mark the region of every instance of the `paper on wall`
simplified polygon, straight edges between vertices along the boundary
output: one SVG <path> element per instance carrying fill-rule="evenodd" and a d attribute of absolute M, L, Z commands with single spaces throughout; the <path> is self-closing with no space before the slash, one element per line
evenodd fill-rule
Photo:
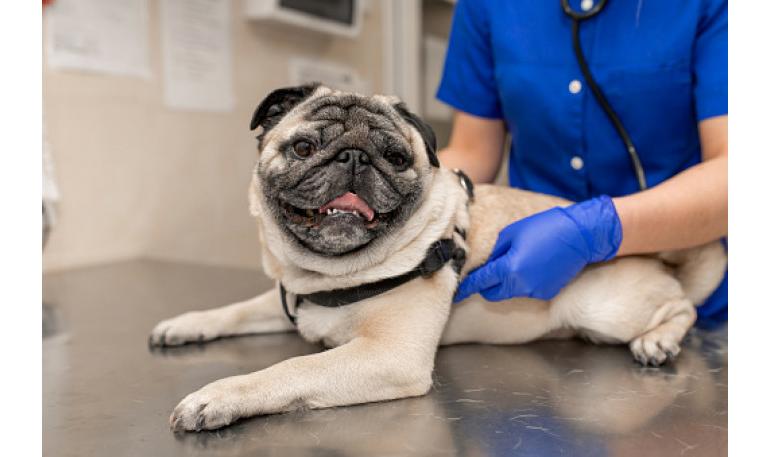
<path fill-rule="evenodd" d="M 43 227 L 43 243 L 45 246 L 50 229 L 55 225 L 57 218 L 57 211 L 56 204 L 60 199 L 60 193 L 55 178 L 53 158 L 50 145 L 47 140 L 45 114 L 43 111 L 42 148 L 42 185 Z"/>
<path fill-rule="evenodd" d="M 163 53 L 164 89 L 164 102 L 168 107 L 176 109 L 202 111 L 231 111 L 234 106 L 231 33 L 231 23 L 230 0 L 163 0 L 161 4 L 161 29 Z"/>
<path fill-rule="evenodd" d="M 364 94 L 369 94 L 370 90 L 369 85 L 366 81 L 362 79 L 354 69 L 349 67 L 328 61 L 320 61 L 297 57 L 289 60 L 289 80 L 291 85 L 300 85 L 315 82 L 320 82 L 329 87 L 343 91 Z"/>
<path fill-rule="evenodd" d="M 42 160 L 42 200 L 53 202 L 60 200 L 60 193 L 55 179 L 53 158 L 50 145 L 47 139 L 45 125 L 45 119 L 43 119 L 43 137 Z"/>
<path fill-rule="evenodd" d="M 435 95 L 440 84 L 447 47 L 447 40 L 433 36 L 426 36 L 423 42 L 425 59 L 424 60 L 425 69 L 423 77 L 423 91 L 424 97 L 423 104 L 425 117 L 429 119 L 447 121 L 451 120 L 452 115 L 452 111 L 450 107 L 437 99 Z"/>
<path fill-rule="evenodd" d="M 148 0 L 58 0 L 46 9 L 47 21 L 47 61 L 50 68 L 84 70 L 123 75 L 150 77 L 148 45 Z"/>

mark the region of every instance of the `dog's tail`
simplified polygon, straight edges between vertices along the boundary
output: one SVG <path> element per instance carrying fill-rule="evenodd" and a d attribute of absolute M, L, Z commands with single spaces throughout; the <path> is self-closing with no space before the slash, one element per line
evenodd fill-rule
<path fill-rule="evenodd" d="M 677 278 L 680 282 L 687 298 L 691 300 L 696 306 L 700 306 L 716 289 L 722 281 L 727 265 L 727 256 L 724 248 L 720 240 L 711 243 L 693 248 L 660 253 L 659 257 L 667 264 L 673 267 Z"/>

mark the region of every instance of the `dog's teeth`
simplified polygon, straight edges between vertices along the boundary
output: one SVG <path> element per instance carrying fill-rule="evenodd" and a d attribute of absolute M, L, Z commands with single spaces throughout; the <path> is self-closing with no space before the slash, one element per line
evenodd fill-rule
<path fill-rule="evenodd" d="M 348 210 L 336 208 L 330 208 L 325 210 L 325 214 L 329 215 L 342 214 L 353 214 L 361 218 L 361 214 L 356 210 Z"/>

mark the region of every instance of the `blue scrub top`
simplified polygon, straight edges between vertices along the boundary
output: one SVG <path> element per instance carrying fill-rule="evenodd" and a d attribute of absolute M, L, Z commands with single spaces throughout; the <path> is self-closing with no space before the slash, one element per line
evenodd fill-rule
<path fill-rule="evenodd" d="M 458 110 L 480 117 L 504 120 L 511 137 L 509 180 L 511 186 L 560 196 L 579 202 L 602 194 L 620 196 L 638 191 L 638 184 L 624 145 L 583 79 L 572 48 L 570 19 L 563 13 L 559 0 L 459 0 L 456 6 L 444 71 L 437 97 Z M 702 161 L 697 122 L 727 113 L 727 0 L 610 0 L 597 16 L 581 23 L 581 42 L 592 73 L 634 141 L 651 187 Z M 699 310 L 699 323 L 707 325 L 727 319 L 727 280 Z M 570 0 L 575 11 L 594 3 L 590 0 Z"/>

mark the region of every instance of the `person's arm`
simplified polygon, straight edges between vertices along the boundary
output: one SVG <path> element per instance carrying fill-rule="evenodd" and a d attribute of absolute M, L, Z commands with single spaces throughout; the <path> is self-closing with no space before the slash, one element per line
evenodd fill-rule
<path fill-rule="evenodd" d="M 613 200 L 604 195 L 563 208 L 554 208 L 517 221 L 502 230 L 486 263 L 470 273 L 458 287 L 455 300 L 460 301 L 475 293 L 480 293 L 486 300 L 497 301 L 519 296 L 549 300 L 588 264 L 609 260 L 616 256 L 684 248 L 706 243 L 727 234 L 727 115 L 704 120 L 699 124 L 703 162 L 648 190 Z"/>
<path fill-rule="evenodd" d="M 613 199 L 623 230 L 623 239 L 617 255 L 639 254 L 691 247 L 706 243 L 727 235 L 728 191 L 727 179 L 728 133 L 728 116 L 724 115 L 700 121 L 699 126 L 703 162 L 690 168 L 654 187 L 642 192 Z"/>
<path fill-rule="evenodd" d="M 478 117 L 457 110 L 454 116 L 452 132 L 448 146 L 439 152 L 439 157 L 442 165 L 451 168 L 458 168 L 464 171 L 474 183 L 489 183 L 495 181 L 503 156 L 503 150 L 505 138 L 505 128 L 503 120 Z"/>

